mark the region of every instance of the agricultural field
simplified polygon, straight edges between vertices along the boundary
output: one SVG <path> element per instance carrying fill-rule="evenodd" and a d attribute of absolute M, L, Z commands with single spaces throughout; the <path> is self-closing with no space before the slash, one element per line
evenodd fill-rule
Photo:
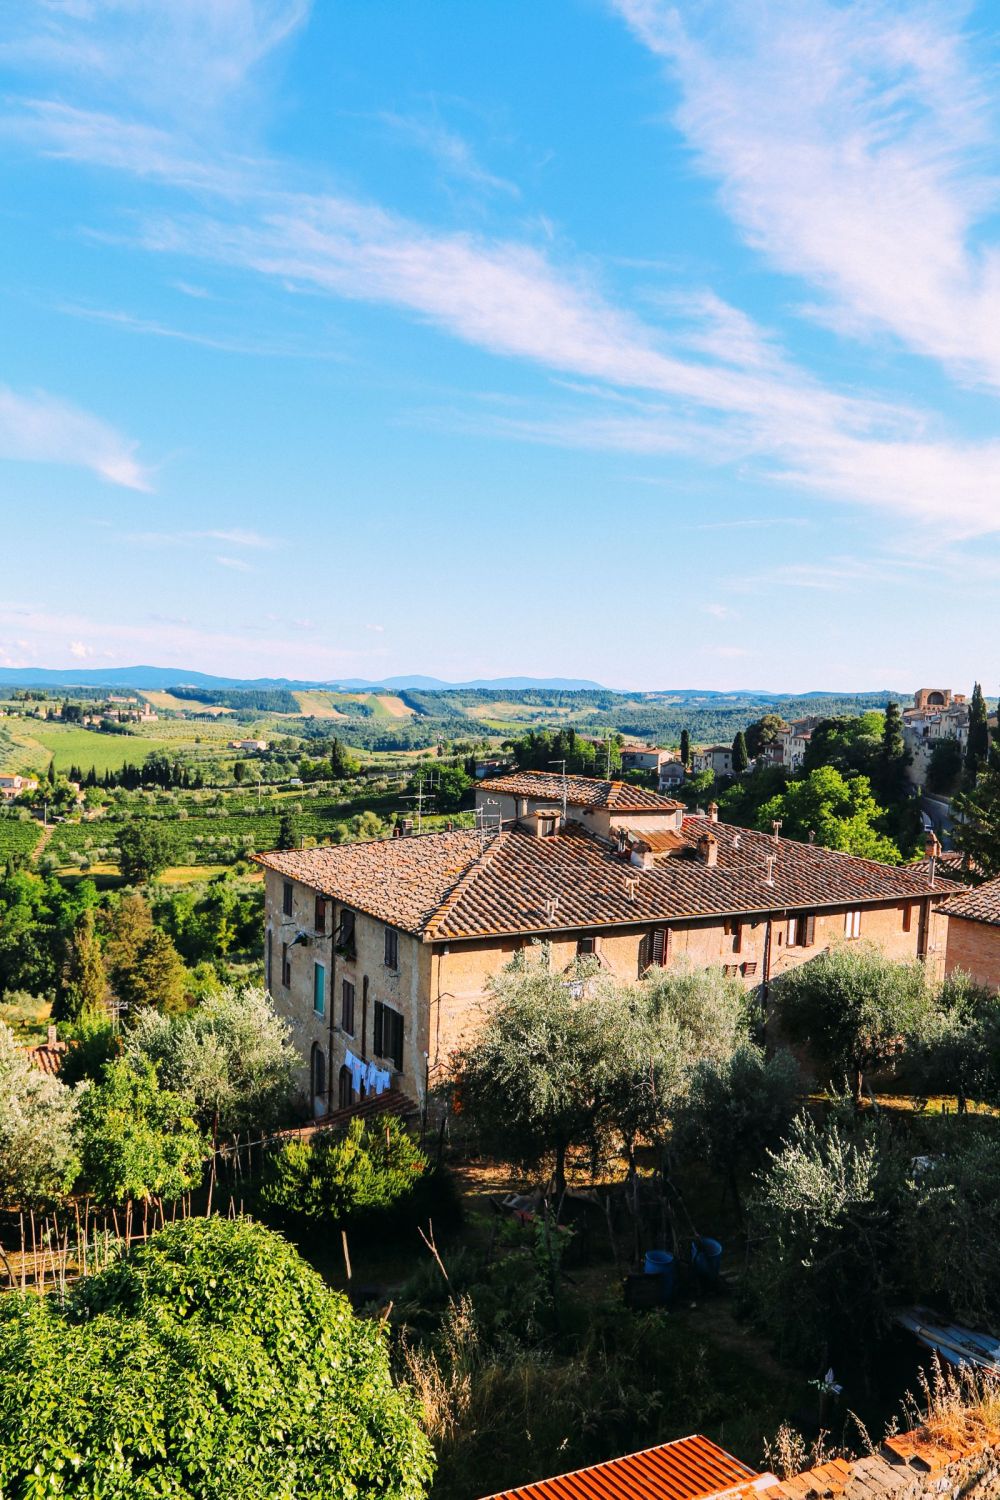
<path fill-rule="evenodd" d="M 387 694 L 332 692 L 317 690 L 293 690 L 291 695 L 299 705 L 302 716 L 324 719 L 348 719 L 357 713 L 357 706 L 368 710 L 374 719 L 404 719 L 413 717 L 415 711 L 396 695 Z"/>
<path fill-rule="evenodd" d="M 14 815 L 0 815 L 0 864 L 12 857 L 18 859 L 31 857 L 41 837 L 42 830 L 38 822 L 32 818 L 21 819 Z"/>
<path fill-rule="evenodd" d="M 13 723 L 10 727 L 11 743 L 6 751 L 3 769 L 38 772 L 46 771 L 50 759 L 54 758 L 57 771 L 65 772 L 73 764 L 87 770 L 94 765 L 99 775 L 108 770 L 116 771 L 127 762 L 142 761 L 152 750 L 171 752 L 176 746 L 160 736 L 107 734 L 77 726 L 44 721 L 28 720 Z"/>
<path fill-rule="evenodd" d="M 231 715 L 235 710 L 225 706 L 179 698 L 167 691 L 146 690 L 139 695 L 155 709 L 185 713 L 203 713 L 218 716 Z"/>

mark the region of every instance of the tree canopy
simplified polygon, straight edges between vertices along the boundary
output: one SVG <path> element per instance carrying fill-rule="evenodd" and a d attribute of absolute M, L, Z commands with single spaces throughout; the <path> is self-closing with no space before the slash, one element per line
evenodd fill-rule
<path fill-rule="evenodd" d="M 757 814 L 756 827 L 769 832 L 774 820 L 780 820 L 785 837 L 806 841 L 811 833 L 819 844 L 855 855 L 894 864 L 900 862 L 900 852 L 894 842 L 875 825 L 885 812 L 875 801 L 868 778 L 859 774 L 846 776 L 831 766 L 821 766 L 807 774 L 803 780 L 790 782 L 785 790 L 763 804 Z"/>
<path fill-rule="evenodd" d="M 49 1494 L 127 1500 L 198 1496 L 200 1500 L 260 1500 L 293 1495 L 299 1500 L 352 1496 L 356 1500 L 424 1500 L 434 1462 L 411 1395 L 393 1384 L 384 1331 L 375 1320 L 355 1318 L 344 1295 L 331 1291 L 283 1238 L 257 1224 L 214 1218 L 173 1223 L 110 1268 L 81 1282 L 65 1301 L 11 1295 L 0 1302 L 0 1490 L 7 1495 Z"/>

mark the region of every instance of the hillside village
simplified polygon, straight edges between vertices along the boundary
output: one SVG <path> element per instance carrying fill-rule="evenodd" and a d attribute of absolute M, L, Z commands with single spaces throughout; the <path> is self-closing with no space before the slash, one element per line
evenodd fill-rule
<path fill-rule="evenodd" d="M 936 688 L 861 714 L 748 719 L 729 745 L 641 742 L 536 725 L 370 771 L 335 732 L 296 755 L 288 733 L 222 731 L 191 750 L 146 750 L 141 709 L 124 737 L 86 723 L 69 697 L 33 701 L 28 714 L 121 745 L 121 760 L 92 777 L 80 765 L 5 772 L 6 823 L 29 837 L 8 847 L 0 894 L 0 1007 L 9 1110 L 2 1130 L 0 1240 L 9 1297 L 70 1288 L 113 1239 L 136 1256 L 182 1208 L 175 1236 L 196 1234 L 219 1214 L 288 1238 L 363 1320 L 382 1317 L 392 1381 L 419 1394 L 416 1422 L 437 1495 L 589 1493 L 712 1496 L 748 1487 L 803 1497 L 853 1493 L 860 1456 L 845 1412 L 885 1425 L 926 1362 L 1000 1324 L 985 1227 L 1000 1210 L 977 1184 L 1000 1148 L 990 1123 L 1000 1100 L 1000 868 L 997 722 L 978 686 L 971 697 Z M 925 1463 L 917 1436 L 865 1479 L 877 1494 L 919 1486 L 925 1473 L 972 1474 L 982 1440 Z M 193 824 L 214 814 L 245 830 L 215 864 L 183 863 Z M 528 1374 L 550 1414 L 539 1426 L 507 1404 Z M 985 1247 L 970 1263 L 956 1224 L 971 1214 Z M 809 1383 L 820 1364 L 832 1391 L 810 1412 Z M 821 1278 L 810 1257 L 824 1244 L 841 1269 Z M 719 1379 L 738 1343 L 751 1375 Z M 602 1379 L 631 1394 L 603 1409 Z M 929 1204 L 951 1202 L 945 1241 Z M 804 1184 L 829 1177 L 829 1201 Z M 508 1440 L 483 1447 L 499 1422 Z M 16 735 L 21 700 L 7 700 Z"/>

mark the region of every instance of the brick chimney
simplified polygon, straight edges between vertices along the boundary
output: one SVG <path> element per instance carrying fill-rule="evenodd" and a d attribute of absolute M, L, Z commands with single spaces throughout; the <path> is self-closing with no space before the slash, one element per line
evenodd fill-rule
<path fill-rule="evenodd" d="M 653 851 L 647 843 L 640 839 L 634 839 L 630 850 L 630 863 L 639 869 L 650 870 L 654 868 L 655 860 Z"/>
<path fill-rule="evenodd" d="M 926 837 L 925 842 L 925 856 L 929 859 L 937 859 L 941 853 L 941 844 L 935 832 L 929 832 Z"/>
<path fill-rule="evenodd" d="M 718 823 L 719 806 L 714 800 L 708 804 L 708 816 L 711 823 Z"/>
<path fill-rule="evenodd" d="M 710 833 L 706 832 L 699 837 L 697 844 L 697 853 L 699 861 L 711 869 L 716 866 L 718 857 L 718 840 Z"/>

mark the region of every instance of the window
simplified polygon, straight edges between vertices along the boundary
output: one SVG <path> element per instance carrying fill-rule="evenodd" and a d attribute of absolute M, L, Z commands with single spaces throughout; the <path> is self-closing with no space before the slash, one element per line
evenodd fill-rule
<path fill-rule="evenodd" d="M 344 957 L 351 959 L 356 958 L 355 933 L 355 912 L 347 907 L 341 909 L 340 921 L 335 941 L 337 951 Z"/>
<path fill-rule="evenodd" d="M 403 1036 L 404 1024 L 402 1014 L 377 1000 L 374 1006 L 373 1031 L 373 1050 L 376 1056 L 392 1061 L 397 1071 L 403 1071 Z"/>
<path fill-rule="evenodd" d="M 738 955 L 742 950 L 743 921 L 739 916 L 725 919 L 724 928 L 725 935 L 732 938 L 733 942 L 732 952 Z"/>
<path fill-rule="evenodd" d="M 668 931 L 664 928 L 658 928 L 646 934 L 640 943 L 639 962 L 639 971 L 640 977 L 651 967 L 662 967 L 666 965 L 668 957 Z"/>
<path fill-rule="evenodd" d="M 283 915 L 287 917 L 292 917 L 293 913 L 293 885 L 290 881 L 285 881 L 283 887 Z"/>
<path fill-rule="evenodd" d="M 326 970 L 324 965 L 317 962 L 314 966 L 313 1007 L 316 1014 L 321 1016 L 325 1014 L 326 1000 Z"/>
<path fill-rule="evenodd" d="M 854 909 L 845 913 L 845 936 L 849 939 L 855 939 L 860 936 L 861 928 L 861 916 L 862 914 L 860 909 Z"/>
<path fill-rule="evenodd" d="M 326 931 L 327 900 L 321 895 L 317 894 L 315 898 L 314 919 L 314 929 L 319 934 L 325 935 Z"/>
<path fill-rule="evenodd" d="M 394 970 L 398 969 L 398 933 L 394 928 L 386 927 L 384 931 L 384 963 L 386 967 Z"/>
<path fill-rule="evenodd" d="M 597 949 L 597 941 L 595 936 L 585 936 L 577 940 L 577 954 L 579 957 L 592 956 L 596 955 Z"/>
<path fill-rule="evenodd" d="M 788 918 L 786 945 L 792 947 L 809 947 L 813 945 L 815 938 L 815 915 L 811 913 Z"/>
<path fill-rule="evenodd" d="M 751 976 L 755 974 L 757 969 L 757 961 L 745 961 L 742 965 L 742 973 L 746 976 Z"/>
<path fill-rule="evenodd" d="M 355 986 L 351 981 L 343 980 L 342 985 L 341 1010 L 341 1027 L 349 1035 L 353 1036 L 355 1027 Z"/>
<path fill-rule="evenodd" d="M 340 1108 L 349 1108 L 353 1103 L 353 1083 L 351 1069 L 345 1065 L 340 1068 L 338 1083 L 338 1104 Z"/>
<path fill-rule="evenodd" d="M 912 927 L 913 906 L 911 902 L 903 905 L 902 916 L 902 931 L 909 932 Z"/>
<path fill-rule="evenodd" d="M 740 965 L 733 963 L 727 963 L 723 965 L 723 972 L 726 977 L 734 977 L 739 974 Z"/>
<path fill-rule="evenodd" d="M 269 992 L 272 987 L 272 950 L 273 946 L 272 933 L 269 928 L 266 933 L 265 952 L 265 987 Z"/>
<path fill-rule="evenodd" d="M 311 1083 L 314 1102 L 325 1101 L 326 1091 L 326 1058 L 323 1049 L 317 1042 L 312 1045 L 311 1060 Z"/>
<path fill-rule="evenodd" d="M 290 988 L 291 984 L 291 965 L 289 943 L 282 943 L 282 984 L 285 989 Z"/>

